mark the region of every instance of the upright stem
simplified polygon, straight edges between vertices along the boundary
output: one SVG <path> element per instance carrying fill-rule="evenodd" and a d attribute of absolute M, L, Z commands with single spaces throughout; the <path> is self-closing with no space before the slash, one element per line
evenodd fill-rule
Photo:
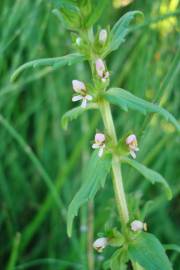
<path fill-rule="evenodd" d="M 113 181 L 114 192 L 119 215 L 122 225 L 126 225 L 126 224 L 129 220 L 129 216 L 127 204 L 123 185 L 121 170 L 119 157 L 113 154 L 112 161 Z M 105 128 L 106 129 L 108 134 L 111 138 L 112 139 L 114 144 L 117 144 L 117 138 L 113 120 L 110 106 L 108 102 L 104 101 L 101 101 L 99 105 Z"/>
<path fill-rule="evenodd" d="M 92 201 L 91 200 L 88 204 L 88 232 L 87 236 L 88 240 L 87 242 L 88 246 L 87 245 L 88 253 L 87 255 L 88 259 L 88 270 L 94 270 L 94 252 L 93 248 L 94 234 L 94 202 Z"/>

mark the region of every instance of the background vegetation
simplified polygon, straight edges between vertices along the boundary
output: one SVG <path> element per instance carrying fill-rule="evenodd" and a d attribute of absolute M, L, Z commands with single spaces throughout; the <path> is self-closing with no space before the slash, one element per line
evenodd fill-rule
<path fill-rule="evenodd" d="M 68 239 L 66 232 L 66 215 L 67 207 L 82 181 L 82 169 L 88 157 L 96 128 L 101 126 L 99 115 L 88 113 L 70 125 L 68 131 L 64 131 L 61 126 L 61 118 L 64 112 L 74 106 L 71 101 L 72 91 L 71 80 L 89 78 L 89 69 L 82 64 L 59 69 L 54 68 L 32 69 L 26 72 L 14 83 L 10 83 L 10 77 L 14 70 L 20 65 L 35 58 L 59 56 L 72 52 L 70 34 L 62 25 L 52 13 L 54 6 L 52 1 L 10 0 L 1 0 L 0 9 L 0 122 L 1 126 L 0 133 L 0 230 L 0 269 L 35 269 L 42 270 L 87 269 L 87 223 L 88 219 L 87 206 L 82 209 L 80 218 L 76 219 L 76 225 L 72 238 Z M 180 7 L 179 0 L 135 1 L 124 7 L 117 5 L 121 2 L 116 0 L 113 8 L 111 0 L 98 24 L 102 26 L 112 25 L 121 15 L 130 10 L 140 10 L 144 12 L 145 18 L 134 30 L 121 48 L 107 59 L 111 72 L 112 84 L 129 90 L 139 96 L 161 104 L 179 119 L 180 111 L 180 35 Z M 130 206 L 132 197 L 137 197 L 137 204 L 130 207 L 144 207 L 144 203 L 148 201 L 145 220 L 149 229 L 165 244 L 178 244 L 180 240 L 179 228 L 180 224 L 180 150 L 180 139 L 173 126 L 157 116 L 151 117 L 132 112 L 124 113 L 114 108 L 113 113 L 115 118 L 118 134 L 122 135 L 125 131 L 132 130 L 140 136 L 138 160 L 161 173 L 168 181 L 174 193 L 172 201 L 167 201 L 164 192 L 157 186 L 152 186 L 131 168 L 123 167 L 124 180 Z M 94 209 L 94 237 L 103 230 L 106 221 L 113 223 L 116 210 L 112 198 L 113 193 L 110 178 L 106 185 L 105 189 L 98 193 Z M 168 252 L 176 270 L 180 269 L 180 257 L 177 252 Z M 96 270 L 102 269 L 103 255 L 95 254 Z M 59 194 L 58 200 L 52 194 L 55 189 Z M 93 211 L 92 202 L 88 207 Z M 111 254 L 111 249 L 104 253 Z"/>

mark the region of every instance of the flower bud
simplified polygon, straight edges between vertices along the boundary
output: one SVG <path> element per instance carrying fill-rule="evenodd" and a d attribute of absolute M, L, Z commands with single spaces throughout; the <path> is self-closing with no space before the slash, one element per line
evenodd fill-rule
<path fill-rule="evenodd" d="M 76 43 L 79 47 L 81 43 L 81 38 L 79 37 L 77 37 L 76 39 Z"/>
<path fill-rule="evenodd" d="M 105 64 L 103 60 L 99 58 L 98 60 L 97 58 L 95 65 L 96 65 L 96 69 L 97 75 L 101 78 L 102 82 L 106 82 L 106 81 L 109 77 L 109 73 L 106 69 L 106 68 Z"/>
<path fill-rule="evenodd" d="M 105 140 L 105 135 L 102 133 L 96 133 L 95 138 L 95 142 L 100 144 L 104 142 Z"/>
<path fill-rule="evenodd" d="M 144 230 L 145 232 L 147 229 L 147 224 L 142 222 L 143 221 L 135 220 L 131 223 L 131 230 L 135 232 Z"/>
<path fill-rule="evenodd" d="M 99 41 L 102 45 L 106 43 L 107 39 L 107 30 L 106 29 L 102 29 L 99 34 Z"/>
<path fill-rule="evenodd" d="M 126 139 L 126 144 L 128 145 L 130 154 L 135 160 L 136 157 L 136 152 L 140 151 L 139 150 L 136 136 L 135 134 L 133 134 L 129 135 Z"/>
<path fill-rule="evenodd" d="M 98 252 L 102 252 L 104 248 L 108 245 L 108 239 L 106 237 L 102 237 L 100 238 L 99 238 L 96 240 L 95 241 L 93 244 L 93 248 L 97 250 Z"/>

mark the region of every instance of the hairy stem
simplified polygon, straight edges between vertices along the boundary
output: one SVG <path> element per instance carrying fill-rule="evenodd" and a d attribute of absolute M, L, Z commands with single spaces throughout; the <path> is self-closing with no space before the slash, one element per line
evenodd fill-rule
<path fill-rule="evenodd" d="M 119 157 L 113 154 L 112 162 L 113 180 L 113 184 L 116 202 L 119 215 L 122 225 L 126 225 L 126 224 L 129 220 L 129 216 L 127 204 L 123 185 L 122 176 L 121 170 Z M 105 128 L 106 129 L 108 134 L 111 138 L 112 139 L 114 144 L 117 144 L 117 138 L 113 120 L 110 106 L 108 102 L 104 101 L 103 100 L 100 104 L 100 109 L 104 124 Z"/>
<path fill-rule="evenodd" d="M 88 204 L 88 236 L 87 234 L 88 240 L 88 247 L 87 245 L 88 252 L 87 257 L 88 255 L 88 269 L 90 270 L 94 270 L 94 252 L 93 248 L 94 234 L 94 202 L 92 201 L 91 200 Z"/>
<path fill-rule="evenodd" d="M 87 256 L 88 270 L 93 270 L 95 269 L 94 254 L 93 244 L 94 238 L 94 201 L 92 200 L 88 202 L 87 217 L 86 215 L 87 221 Z M 87 115 L 83 115 L 82 122 L 82 130 L 85 135 L 88 131 L 89 126 L 88 125 L 88 120 Z M 83 154 L 83 164 L 85 164 L 89 158 L 89 153 L 87 149 L 85 148 L 84 147 Z"/>

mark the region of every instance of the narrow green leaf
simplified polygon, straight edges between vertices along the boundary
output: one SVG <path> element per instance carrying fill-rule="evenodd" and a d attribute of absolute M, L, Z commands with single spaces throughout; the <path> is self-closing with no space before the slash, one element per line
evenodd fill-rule
<path fill-rule="evenodd" d="M 97 105 L 94 103 L 89 104 L 86 108 L 79 107 L 81 106 L 72 109 L 66 112 L 62 117 L 61 124 L 62 122 L 62 127 L 65 129 L 67 129 L 69 121 L 71 121 L 75 119 L 79 116 L 84 112 L 91 109 L 97 109 Z"/>
<path fill-rule="evenodd" d="M 11 270 L 15 269 L 15 266 L 18 258 L 18 254 L 19 248 L 21 237 L 20 233 L 16 233 L 13 243 L 12 249 L 9 261 L 8 260 L 8 265 L 6 269 L 7 270 Z"/>
<path fill-rule="evenodd" d="M 119 249 L 115 251 L 110 260 L 110 269 L 113 270 L 127 270 L 127 256 L 126 252 L 125 252 L 121 249 Z"/>
<path fill-rule="evenodd" d="M 96 150 L 94 152 L 91 157 L 87 167 L 85 171 L 84 172 L 84 177 L 83 175 L 84 182 L 70 204 L 68 209 L 67 222 L 67 228 L 68 236 L 71 236 L 72 231 L 72 227 L 74 218 L 77 214 L 80 207 L 89 200 L 92 200 L 96 194 L 99 189 L 104 186 L 107 175 L 111 167 L 111 157 L 112 156 L 108 155 L 103 156 L 105 157 L 99 158 Z"/>
<path fill-rule="evenodd" d="M 176 127 L 179 132 L 180 130 L 180 125 L 174 117 L 173 115 L 163 108 L 153 103 L 152 103 L 140 98 L 125 90 L 120 88 L 110 88 L 105 94 L 105 98 L 111 103 L 119 106 L 123 109 L 128 108 L 139 111 L 140 112 L 144 114 L 149 113 L 157 113 L 164 117 L 167 121 L 169 121 Z"/>
<path fill-rule="evenodd" d="M 168 250 L 177 251 L 175 252 L 180 253 L 180 246 L 176 244 L 167 244 L 165 245 L 164 246 L 165 250 Z"/>
<path fill-rule="evenodd" d="M 52 68 L 52 69 L 54 68 L 61 67 L 67 65 L 71 65 L 81 61 L 84 61 L 84 59 L 82 55 L 78 53 L 74 53 L 72 54 L 71 54 L 59 57 L 49 58 L 37 59 L 26 63 L 22 65 L 17 69 L 15 71 L 11 77 L 11 81 L 15 81 L 19 74 L 26 69 L 33 67 L 34 68 L 42 66 L 48 66 Z"/>
<path fill-rule="evenodd" d="M 97 3 L 94 7 L 91 14 L 87 20 L 86 25 L 88 27 L 89 27 L 96 23 L 96 22 L 99 18 L 103 12 L 108 2 L 108 0 L 99 0 L 95 3 Z"/>
<path fill-rule="evenodd" d="M 57 8 L 65 7 L 66 9 L 70 8 L 68 9 L 75 9 L 76 7 L 75 3 L 73 2 L 75 1 L 67 0 L 51 0 Z"/>
<path fill-rule="evenodd" d="M 135 169 L 141 174 L 148 180 L 153 184 L 158 183 L 162 184 L 164 188 L 167 195 L 167 198 L 170 199 L 172 198 L 172 193 L 170 188 L 167 182 L 160 174 L 153 170 L 146 167 L 142 164 L 132 159 L 126 157 L 122 157 L 121 159 L 123 163 L 124 162 L 127 163 Z"/>
<path fill-rule="evenodd" d="M 140 264 L 145 270 L 172 270 L 172 267 L 163 247 L 159 241 L 154 235 L 149 233 L 141 232 L 132 242 L 129 246 L 128 251 L 130 259 L 134 262 L 136 262 Z"/>
<path fill-rule="evenodd" d="M 110 51 L 113 51 L 119 48 L 120 45 L 124 42 L 126 37 L 128 34 L 130 30 L 130 29 L 129 25 L 136 15 L 143 15 L 143 13 L 139 11 L 130 11 L 132 12 L 128 12 L 119 19 L 115 24 L 112 29 L 110 34 L 112 39 L 110 47 Z"/>

